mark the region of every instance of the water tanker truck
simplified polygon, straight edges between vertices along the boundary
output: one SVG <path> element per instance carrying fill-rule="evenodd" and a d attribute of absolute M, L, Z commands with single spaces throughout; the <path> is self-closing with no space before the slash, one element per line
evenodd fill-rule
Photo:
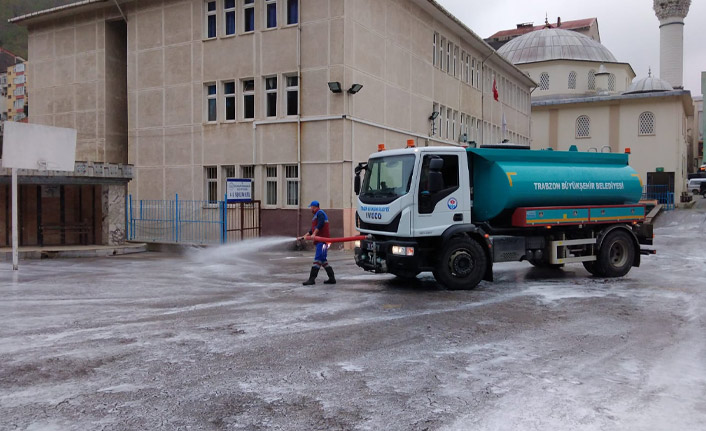
<path fill-rule="evenodd" d="M 581 263 L 590 274 L 602 277 L 621 277 L 640 264 L 641 255 L 655 253 L 648 246 L 652 245 L 652 225 L 644 223 L 645 206 L 639 203 L 642 192 L 641 178 L 628 164 L 628 154 L 568 151 L 491 148 L 425 147 L 380 151 L 356 167 L 355 191 L 358 196 L 356 226 L 366 237 L 355 246 L 355 263 L 366 270 L 378 273 L 391 273 L 404 278 L 415 278 L 420 272 L 431 271 L 437 281 L 451 289 L 471 289 L 483 280 L 492 281 L 494 262 L 526 261 L 538 267 L 560 267 L 568 263 Z"/>

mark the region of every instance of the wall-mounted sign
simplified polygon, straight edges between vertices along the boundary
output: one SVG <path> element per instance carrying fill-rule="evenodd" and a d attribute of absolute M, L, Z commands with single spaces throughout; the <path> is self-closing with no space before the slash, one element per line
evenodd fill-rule
<path fill-rule="evenodd" d="M 252 202 L 252 179 L 244 179 L 228 178 L 226 186 L 226 195 L 228 203 L 239 202 Z"/>

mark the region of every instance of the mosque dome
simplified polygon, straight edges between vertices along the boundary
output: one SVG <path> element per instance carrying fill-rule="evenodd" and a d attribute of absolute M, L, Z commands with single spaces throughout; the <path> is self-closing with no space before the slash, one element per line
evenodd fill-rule
<path fill-rule="evenodd" d="M 645 78 L 635 79 L 628 88 L 623 94 L 644 93 L 652 92 L 671 91 L 674 89 L 667 81 L 654 77 L 649 76 Z"/>
<path fill-rule="evenodd" d="M 531 32 L 511 40 L 499 49 L 498 53 L 514 64 L 520 64 L 556 60 L 583 60 L 597 62 L 617 63 L 616 59 L 606 47 L 589 37 L 574 31 L 557 28 L 547 28 Z"/>

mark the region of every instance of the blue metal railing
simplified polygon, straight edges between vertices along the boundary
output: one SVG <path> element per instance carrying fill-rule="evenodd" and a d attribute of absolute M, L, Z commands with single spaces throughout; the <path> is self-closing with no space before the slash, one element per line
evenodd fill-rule
<path fill-rule="evenodd" d="M 127 199 L 128 212 L 127 217 L 128 236 L 130 240 L 150 242 L 204 244 L 224 244 L 230 240 L 243 239 L 247 231 L 248 237 L 259 236 L 259 202 L 248 203 L 228 204 L 225 199 L 221 201 L 208 201 L 182 200 L 176 195 L 174 200 L 145 200 L 133 201 L 131 194 Z"/>
<path fill-rule="evenodd" d="M 674 197 L 674 192 L 670 191 L 669 186 L 665 185 L 644 185 L 643 188 L 642 199 L 649 200 L 655 200 L 664 207 L 662 208 L 667 211 L 674 210 L 675 206 Z"/>

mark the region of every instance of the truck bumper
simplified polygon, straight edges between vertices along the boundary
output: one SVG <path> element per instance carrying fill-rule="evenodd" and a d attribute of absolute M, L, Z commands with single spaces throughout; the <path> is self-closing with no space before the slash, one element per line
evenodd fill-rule
<path fill-rule="evenodd" d="M 358 266 L 368 271 L 379 273 L 411 272 L 416 273 L 427 270 L 430 270 L 426 261 L 425 254 L 419 247 L 417 242 L 413 241 L 386 241 L 362 240 L 360 246 L 355 248 L 355 261 Z M 405 254 L 393 254 L 392 250 L 393 246 L 405 247 L 408 251 L 411 247 L 414 251 L 413 255 Z"/>

